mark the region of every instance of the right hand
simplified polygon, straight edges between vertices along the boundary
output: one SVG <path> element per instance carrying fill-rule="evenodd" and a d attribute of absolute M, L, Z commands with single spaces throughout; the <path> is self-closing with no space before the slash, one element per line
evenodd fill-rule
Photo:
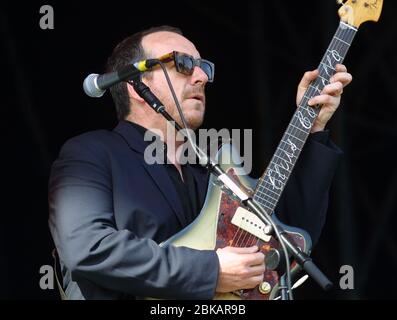
<path fill-rule="evenodd" d="M 264 254 L 257 251 L 259 250 L 257 246 L 253 246 L 251 247 L 242 248 L 236 247 L 228 247 L 217 249 L 216 252 L 218 256 L 220 268 L 216 292 L 230 292 L 242 289 L 250 289 L 260 284 L 263 280 L 263 275 L 266 269 L 264 262 Z"/>

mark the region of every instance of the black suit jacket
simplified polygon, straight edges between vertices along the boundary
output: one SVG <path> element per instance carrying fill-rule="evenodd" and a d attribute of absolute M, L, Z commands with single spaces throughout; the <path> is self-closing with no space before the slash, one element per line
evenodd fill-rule
<path fill-rule="evenodd" d="M 146 144 L 135 128 L 124 120 L 112 131 L 100 130 L 81 135 L 66 142 L 52 168 L 49 185 L 49 226 L 61 261 L 64 284 L 67 296 L 72 299 L 119 299 L 137 296 L 147 296 L 160 298 L 211 299 L 215 292 L 219 267 L 216 253 L 210 249 L 201 251 L 183 247 L 172 247 L 162 248 L 157 245 L 179 231 L 189 223 L 182 210 L 182 204 L 163 165 L 147 165 L 143 155 Z M 306 229 L 316 242 L 324 223 L 328 202 L 328 192 L 340 151 L 327 139 L 327 132 L 309 138 L 276 210 L 282 222 Z M 200 201 L 204 202 L 208 176 L 204 169 L 197 167 L 193 170 L 200 192 Z"/>

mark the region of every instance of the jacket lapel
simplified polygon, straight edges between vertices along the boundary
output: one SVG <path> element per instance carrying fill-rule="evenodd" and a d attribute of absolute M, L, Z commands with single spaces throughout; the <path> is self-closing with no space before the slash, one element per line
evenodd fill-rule
<path fill-rule="evenodd" d="M 176 215 L 182 226 L 186 226 L 187 222 L 186 217 L 183 212 L 182 204 L 164 165 L 158 164 L 147 164 L 144 160 L 144 156 L 143 156 L 147 143 L 143 139 L 142 135 L 138 132 L 139 131 L 126 121 L 120 121 L 113 131 L 121 135 L 130 148 L 142 155 L 142 165 L 143 167 L 151 177 L 159 189 L 163 194 Z"/>

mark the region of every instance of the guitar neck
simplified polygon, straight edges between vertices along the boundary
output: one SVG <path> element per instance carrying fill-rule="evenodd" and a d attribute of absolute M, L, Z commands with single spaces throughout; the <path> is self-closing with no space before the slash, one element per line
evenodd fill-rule
<path fill-rule="evenodd" d="M 253 198 L 270 214 L 274 211 L 279 199 L 291 173 L 304 145 L 316 118 L 320 112 L 321 106 L 310 107 L 307 102 L 313 97 L 321 93 L 322 89 L 328 84 L 330 79 L 335 73 L 336 64 L 342 63 L 347 53 L 357 31 L 357 29 L 341 21 L 335 34 L 318 67 L 319 75 L 310 85 L 306 91 L 295 112 L 264 174 L 259 180 L 255 190 Z"/>

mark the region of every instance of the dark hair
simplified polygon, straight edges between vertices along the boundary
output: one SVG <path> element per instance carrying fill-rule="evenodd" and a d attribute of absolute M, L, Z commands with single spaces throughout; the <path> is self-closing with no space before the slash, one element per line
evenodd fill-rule
<path fill-rule="evenodd" d="M 147 58 L 143 47 L 142 46 L 142 38 L 147 35 L 158 32 L 165 31 L 176 33 L 182 35 L 182 31 L 178 28 L 165 25 L 163 26 L 153 27 L 143 31 L 134 34 L 126 38 L 116 46 L 111 55 L 108 59 L 106 67 L 106 72 L 114 72 L 131 63 Z M 130 112 L 130 101 L 126 82 L 121 82 L 110 89 L 111 94 L 115 104 L 118 119 L 121 120 L 126 118 Z"/>

